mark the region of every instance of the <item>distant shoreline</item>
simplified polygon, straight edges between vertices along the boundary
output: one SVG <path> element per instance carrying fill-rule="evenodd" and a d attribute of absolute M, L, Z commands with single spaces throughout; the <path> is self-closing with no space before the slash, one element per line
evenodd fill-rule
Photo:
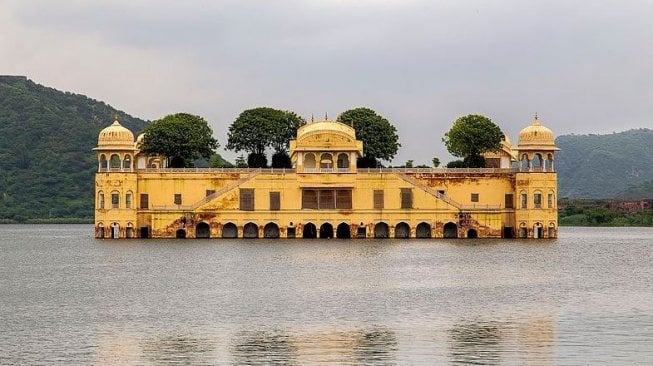
<path fill-rule="evenodd" d="M 94 218 L 45 218 L 43 219 L 28 219 L 22 222 L 16 220 L 6 219 L 0 219 L 0 224 L 22 224 L 26 225 L 43 224 L 94 224 Z"/>

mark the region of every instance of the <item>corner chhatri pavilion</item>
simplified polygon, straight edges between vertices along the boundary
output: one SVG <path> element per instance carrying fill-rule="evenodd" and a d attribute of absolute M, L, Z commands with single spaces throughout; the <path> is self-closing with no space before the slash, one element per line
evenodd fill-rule
<path fill-rule="evenodd" d="M 552 131 L 541 125 L 537 115 L 532 123 L 521 131 L 516 149 L 506 137 L 500 151 L 486 154 L 487 168 L 475 169 L 421 168 L 391 168 L 357 169 L 356 160 L 363 152 L 363 143 L 356 139 L 354 128 L 339 122 L 327 120 L 309 123 L 299 128 L 296 139 L 289 142 L 293 169 L 167 168 L 164 157 L 143 154 L 138 150 L 142 135 L 137 138 L 117 121 L 100 132 L 97 145 L 98 167 L 95 182 L 95 237 L 100 238 L 476 238 L 557 238 L 557 177 L 554 166 L 556 148 Z"/>

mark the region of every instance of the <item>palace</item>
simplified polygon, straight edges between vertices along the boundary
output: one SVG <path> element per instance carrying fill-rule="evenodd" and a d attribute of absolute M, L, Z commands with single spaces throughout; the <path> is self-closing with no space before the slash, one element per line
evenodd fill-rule
<path fill-rule="evenodd" d="M 520 132 L 516 149 L 505 137 L 500 151 L 485 154 L 487 168 L 474 169 L 420 168 L 391 168 L 357 169 L 356 160 L 363 152 L 363 143 L 356 139 L 354 128 L 339 122 L 327 120 L 309 123 L 298 129 L 296 139 L 290 142 L 292 169 L 167 168 L 165 157 L 141 154 L 138 147 L 143 135 L 134 140 L 134 135 L 117 121 L 100 132 L 97 145 L 98 171 L 95 180 L 95 238 L 514 238 L 556 238 L 558 233 L 557 212 L 557 177 L 554 167 L 555 146 L 553 133 L 535 117 L 534 121 Z"/>

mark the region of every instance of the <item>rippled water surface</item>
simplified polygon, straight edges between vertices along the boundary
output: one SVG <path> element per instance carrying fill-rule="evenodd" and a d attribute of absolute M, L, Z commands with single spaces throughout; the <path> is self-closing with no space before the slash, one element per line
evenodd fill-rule
<path fill-rule="evenodd" d="M 334 363 L 347 365 L 468 364 L 498 365 L 617 364 L 653 364 L 653 228 L 562 228 L 558 241 L 448 240 L 312 240 L 239 240 L 94 240 L 91 226 L 24 226 L 0 225 L 0 364 L 198 364 L 297 365 Z"/>

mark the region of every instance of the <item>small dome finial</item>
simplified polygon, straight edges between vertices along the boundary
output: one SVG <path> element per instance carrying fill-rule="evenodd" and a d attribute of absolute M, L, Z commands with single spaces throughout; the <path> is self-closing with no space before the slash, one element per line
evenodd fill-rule
<path fill-rule="evenodd" d="M 537 112 L 535 112 L 534 118 L 533 125 L 540 125 L 539 117 Z"/>
<path fill-rule="evenodd" d="M 329 113 L 325 112 L 325 120 L 328 120 L 328 114 Z"/>

